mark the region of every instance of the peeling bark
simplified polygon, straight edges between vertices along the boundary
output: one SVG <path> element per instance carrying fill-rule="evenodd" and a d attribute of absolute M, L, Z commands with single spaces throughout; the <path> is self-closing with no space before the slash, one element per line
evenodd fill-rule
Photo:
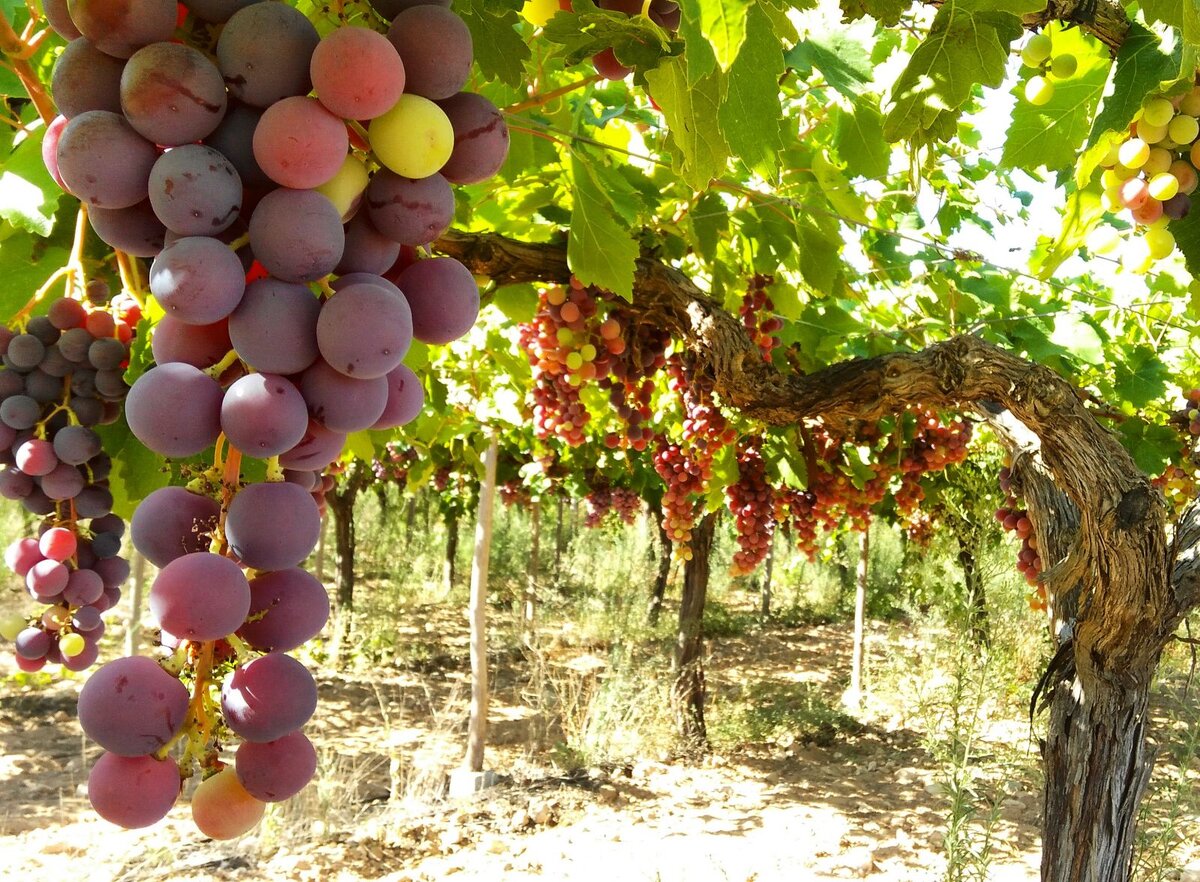
<path fill-rule="evenodd" d="M 672 695 L 678 733 L 684 742 L 694 749 L 708 749 L 704 712 L 706 688 L 703 661 L 704 644 L 702 623 L 710 571 L 710 555 L 716 517 L 711 513 L 704 516 L 692 531 L 690 550 L 693 556 L 686 562 L 674 659 L 675 680 Z"/>

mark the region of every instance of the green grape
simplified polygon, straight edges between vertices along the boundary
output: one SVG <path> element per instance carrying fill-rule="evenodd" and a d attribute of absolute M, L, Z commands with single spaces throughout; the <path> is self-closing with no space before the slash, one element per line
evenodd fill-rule
<path fill-rule="evenodd" d="M 581 346 L 580 353 L 584 362 L 591 362 L 596 358 L 597 352 L 596 348 L 592 343 L 588 343 Z"/>
<path fill-rule="evenodd" d="M 1050 70 L 1052 75 L 1057 78 L 1062 79 L 1069 78 L 1075 75 L 1078 68 L 1078 60 L 1073 54 L 1065 53 L 1054 57 L 1052 61 Z"/>
<path fill-rule="evenodd" d="M 1151 258 L 1155 260 L 1160 260 L 1169 256 L 1175 249 L 1175 239 L 1166 226 L 1157 224 L 1148 228 L 1144 235 L 1144 240 Z"/>
<path fill-rule="evenodd" d="M 1136 136 L 1148 144 L 1156 144 L 1163 140 L 1167 135 L 1167 125 L 1153 125 L 1143 118 L 1135 124 Z"/>
<path fill-rule="evenodd" d="M 568 354 L 566 358 L 566 365 L 569 370 L 576 371 L 582 366 L 584 360 L 581 354 L 576 351 Z"/>
<path fill-rule="evenodd" d="M 1030 39 L 1021 52 L 1022 63 L 1030 67 L 1039 67 L 1050 57 L 1052 50 L 1052 41 L 1048 34 L 1035 34 Z"/>
<path fill-rule="evenodd" d="M 1105 225 L 1097 228 L 1090 233 L 1086 243 L 1088 250 L 1095 254 L 1102 255 L 1112 253 L 1120 243 L 1120 234 L 1118 230 L 1110 226 Z"/>
<path fill-rule="evenodd" d="M 1174 107 L 1169 99 L 1158 97 L 1148 100 L 1143 106 L 1141 118 L 1151 125 L 1164 126 L 1170 122 L 1175 113 Z"/>
<path fill-rule="evenodd" d="M 371 148 L 381 163 L 396 174 L 413 179 L 422 179 L 435 174 L 448 161 L 454 146 L 454 130 L 444 111 L 433 102 L 417 95 L 404 94 L 392 109 L 370 121 L 369 136 Z"/>
<path fill-rule="evenodd" d="M 325 196 L 334 204 L 344 222 L 353 216 L 369 181 L 369 175 L 366 167 L 362 160 L 350 153 L 336 174 L 328 181 L 314 189 Z"/>
<path fill-rule="evenodd" d="M 556 339 L 559 345 L 564 347 L 570 345 L 574 338 L 573 333 L 569 328 L 561 327 L 556 330 Z"/>
<path fill-rule="evenodd" d="M 1168 126 L 1168 136 L 1178 144 L 1191 144 L 1200 133 L 1200 124 L 1195 117 L 1184 114 L 1179 114 L 1172 119 Z"/>
<path fill-rule="evenodd" d="M 8 614 L 0 618 L 0 637 L 8 641 L 15 640 L 16 636 L 26 627 L 27 623 L 25 618 L 16 614 Z"/>
<path fill-rule="evenodd" d="M 1139 169 L 1147 162 L 1150 154 L 1150 146 L 1140 138 L 1131 138 L 1120 147 L 1120 162 L 1125 168 L 1134 170 Z"/>
<path fill-rule="evenodd" d="M 1027 82 L 1024 91 L 1025 98 L 1034 106 L 1040 106 L 1046 104 L 1053 98 L 1054 86 L 1052 82 L 1045 77 L 1039 75 L 1031 77 Z"/>
<path fill-rule="evenodd" d="M 1169 169 L 1173 159 L 1173 157 L 1170 151 L 1159 146 L 1152 148 L 1146 163 L 1142 166 L 1142 171 L 1149 177 L 1165 172 Z"/>
<path fill-rule="evenodd" d="M 1150 196 L 1160 201 L 1165 201 L 1175 195 L 1179 190 L 1179 181 L 1174 175 L 1164 172 L 1153 176 L 1149 181 L 1148 188 Z"/>
<path fill-rule="evenodd" d="M 86 642 L 83 637 L 76 633 L 71 633 L 62 636 L 59 641 L 59 649 L 64 658 L 72 658 L 79 655 L 86 647 Z"/>

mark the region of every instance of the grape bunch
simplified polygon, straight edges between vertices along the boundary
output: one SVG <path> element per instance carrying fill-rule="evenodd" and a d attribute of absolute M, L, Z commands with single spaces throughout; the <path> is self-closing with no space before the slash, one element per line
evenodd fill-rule
<path fill-rule="evenodd" d="M 968 454 L 968 445 L 973 432 L 971 424 L 963 420 L 944 423 L 935 411 L 917 407 L 914 412 L 915 424 L 912 437 L 901 449 L 897 469 L 900 485 L 894 494 L 897 511 L 910 533 L 910 538 L 929 535 L 930 521 L 918 510 L 925 496 L 921 482 L 924 475 L 942 470 L 950 465 L 963 462 Z M 881 458 L 885 461 L 894 461 L 895 457 L 888 449 Z"/>
<path fill-rule="evenodd" d="M 615 514 L 623 524 L 632 525 L 642 509 L 642 500 L 638 494 L 627 488 L 613 486 L 607 483 L 598 483 L 591 487 L 584 499 L 585 507 L 585 515 L 584 526 L 590 528 L 598 528 L 604 523 L 609 514 Z"/>
<path fill-rule="evenodd" d="M 654 468 L 667 486 L 662 499 L 663 527 L 673 546 L 673 556 L 680 560 L 690 560 L 693 555 L 690 548 L 691 534 L 696 521 L 699 498 L 704 492 L 711 478 L 711 459 L 705 460 L 697 457 L 683 446 L 659 437 L 654 455 Z"/>
<path fill-rule="evenodd" d="M 1035 589 L 1030 601 L 1031 608 L 1035 611 L 1044 611 L 1047 606 L 1047 597 L 1044 585 L 1039 582 L 1038 575 L 1043 570 L 1043 563 L 1039 555 L 1037 538 L 1034 532 L 1034 526 L 1027 510 L 1019 507 L 1019 501 L 1013 494 L 1011 481 L 1012 475 L 1011 468 L 1006 466 L 999 472 L 999 484 L 1006 497 L 1005 504 L 996 510 L 995 517 L 1005 531 L 1014 533 L 1021 543 L 1017 558 L 1017 568 L 1028 584 Z"/>
<path fill-rule="evenodd" d="M 625 350 L 621 324 L 612 318 L 600 320 L 596 297 L 573 278 L 569 288 L 556 287 L 540 291 L 538 309 L 530 323 L 522 324 L 519 329 L 520 342 L 533 369 L 534 432 L 541 438 L 558 437 L 570 446 L 579 446 L 584 440 L 583 430 L 590 420 L 590 415 L 579 394 L 580 387 L 586 382 L 609 374 L 614 358 Z"/>
<path fill-rule="evenodd" d="M 1195 501 L 1199 490 L 1198 477 L 1200 470 L 1196 449 L 1197 438 L 1200 434 L 1200 388 L 1192 388 L 1185 393 L 1180 409 L 1171 416 L 1171 424 L 1179 430 L 1182 437 L 1180 449 L 1175 461 L 1167 466 L 1161 474 L 1152 481 L 1162 492 L 1176 512 L 1180 512 Z"/>
<path fill-rule="evenodd" d="M 162 629 L 160 658 L 126 657 L 99 668 L 79 697 L 84 732 L 106 750 L 89 777 L 89 797 L 100 816 L 126 827 L 148 826 L 164 816 L 180 794 L 180 781 L 200 773 L 191 808 L 199 830 L 217 839 L 237 836 L 256 825 L 266 802 L 288 800 L 316 770 L 316 752 L 301 730 L 317 703 L 313 676 L 289 653 L 322 630 L 330 608 L 324 586 L 301 566 L 316 545 L 324 503 L 349 433 L 404 425 L 424 407 L 423 383 L 403 361 L 413 340 L 442 345 L 467 333 L 478 315 L 480 294 L 472 274 L 456 259 L 417 257 L 414 248 L 436 240 L 454 219 L 454 185 L 480 183 L 497 173 L 508 151 L 508 130 L 498 109 L 482 96 L 462 90 L 474 64 L 470 32 L 446 4 L 378 3 L 391 22 L 386 35 L 367 27 L 341 26 L 322 38 L 304 15 L 286 4 L 190 0 L 179 32 L 174 0 L 73 0 L 68 15 L 78 32 L 55 67 L 52 89 L 63 116 L 48 131 L 44 158 L 63 188 L 80 199 L 93 232 L 123 255 L 150 259 L 148 286 L 165 315 L 152 329 L 153 366 L 136 378 L 124 404 L 133 436 L 161 457 L 190 460 L 211 451 L 212 465 L 181 464 L 191 483 L 155 490 L 137 508 L 130 525 L 132 544 L 160 570 L 149 592 L 149 608 Z"/>
<path fill-rule="evenodd" d="M 385 444 L 382 458 L 377 457 L 372 463 L 372 470 L 377 480 L 396 484 L 402 490 L 407 484 L 409 471 L 416 463 L 419 458 L 416 449 L 396 440 Z"/>
<path fill-rule="evenodd" d="M 770 275 L 755 274 L 749 281 L 739 309 L 739 314 L 748 334 L 759 348 L 764 361 L 770 362 L 772 351 L 782 343 L 776 335 L 782 327 L 782 320 L 772 314 L 776 307 L 765 291 L 774 281 Z"/>
<path fill-rule="evenodd" d="M 1135 232 L 1124 245 L 1122 264 L 1132 272 L 1144 273 L 1157 261 L 1169 257 L 1175 250 L 1175 239 L 1169 227 L 1171 221 L 1185 218 L 1191 210 L 1191 198 L 1200 182 L 1200 85 L 1186 93 L 1173 97 L 1154 95 L 1147 97 L 1125 136 L 1101 162 L 1102 205 L 1111 214 L 1127 212 Z M 1116 251 L 1122 235 L 1113 226 L 1100 226 L 1090 235 L 1087 245 L 1093 251 L 1102 255 Z"/>
<path fill-rule="evenodd" d="M 762 438 L 752 437 L 739 442 L 737 454 L 738 480 L 726 488 L 727 506 L 734 517 L 736 539 L 740 549 L 733 554 L 731 573 L 736 576 L 749 574 L 767 557 L 775 529 L 775 493 L 766 480 L 766 469 L 761 450 Z"/>
<path fill-rule="evenodd" d="M 33 316 L 0 331 L 0 494 L 42 518 L 37 536 L 18 539 L 6 549 L 5 564 L 21 579 L 38 608 L 28 615 L 14 615 L 0 624 L 0 637 L 14 641 L 17 663 L 24 671 L 37 671 L 49 661 L 78 672 L 94 664 L 103 627 L 100 615 L 116 603 L 129 572 L 128 562 L 119 555 L 125 523 L 112 513 L 113 498 L 107 483 L 112 464 L 94 427 L 117 419 L 127 388 L 122 377 L 139 312 L 129 301 L 116 304 L 114 314 L 70 297 L 51 302 L 45 315 Z M 101 280 L 90 287 L 97 300 L 107 296 L 107 286 Z"/>
<path fill-rule="evenodd" d="M 522 483 L 519 478 L 511 478 L 500 483 L 497 489 L 502 502 L 507 508 L 515 505 L 527 509 L 532 505 L 532 496 L 529 490 Z"/>
<path fill-rule="evenodd" d="M 1021 51 L 1021 58 L 1024 65 L 1039 71 L 1025 82 L 1024 95 L 1031 105 L 1040 106 L 1052 101 L 1055 91 L 1055 82 L 1073 77 L 1078 69 L 1078 59 L 1071 53 L 1054 53 L 1053 40 L 1049 34 L 1039 33 L 1032 36 Z"/>

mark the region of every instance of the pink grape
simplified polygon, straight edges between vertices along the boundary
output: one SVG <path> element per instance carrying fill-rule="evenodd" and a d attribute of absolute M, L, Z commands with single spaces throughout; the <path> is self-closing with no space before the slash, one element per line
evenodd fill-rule
<path fill-rule="evenodd" d="M 252 144 L 255 158 L 260 168 L 274 181 L 282 186 L 301 190 L 314 188 L 329 181 L 339 170 L 345 160 L 349 147 L 348 135 L 344 123 L 315 99 L 296 96 L 277 101 L 265 110 L 254 132 Z"/>
<path fill-rule="evenodd" d="M 237 630 L 245 619 L 250 603 L 249 584 L 240 567 L 230 559 L 207 552 L 198 552 L 179 557 L 165 566 L 154 581 L 149 594 L 149 608 L 162 627 L 176 636 L 196 641 L 205 641 L 223 638 Z"/>
<path fill-rule="evenodd" d="M 271 653 L 240 665 L 225 679 L 221 694 L 222 711 L 229 728 L 247 741 L 258 742 L 272 741 L 297 730 L 308 721 L 317 705 L 317 688 L 312 676 L 301 662 L 283 653 Z"/>
<path fill-rule="evenodd" d="M 315 775 L 317 763 L 316 751 L 305 735 L 298 731 L 265 743 L 245 742 L 238 748 L 235 760 L 236 772 L 245 789 L 254 797 L 265 802 L 279 802 L 290 798 L 300 792 Z"/>
<path fill-rule="evenodd" d="M 170 760 L 159 760 L 149 756 L 121 756 L 105 752 L 93 767 L 88 777 L 88 797 L 97 814 L 114 824 L 130 829 L 150 826 L 167 815 L 180 793 L 180 779 L 177 766 Z"/>
<path fill-rule="evenodd" d="M 330 609 L 329 598 L 323 585 L 313 575 L 297 567 L 262 574 L 250 581 L 251 607 L 247 619 L 237 633 L 252 647 L 266 652 L 287 652 L 298 647 L 320 633 L 328 618 Z"/>
<path fill-rule="evenodd" d="M 322 307 L 316 328 L 318 347 L 325 362 L 348 377 L 366 379 L 382 377 L 397 366 L 407 352 L 412 342 L 412 317 L 406 298 L 382 287 L 366 283 L 357 283 L 341 288 Z"/>
<path fill-rule="evenodd" d="M 344 27 L 333 31 L 320 42 L 312 54 L 310 71 L 317 98 L 332 114 L 344 119 L 367 120 L 384 113 L 395 104 L 405 89 L 405 70 L 397 50 L 386 37 L 366 28 Z"/>
<path fill-rule="evenodd" d="M 140 756 L 154 752 L 170 742 L 184 724 L 189 698 L 187 690 L 181 682 L 167 673 L 149 657 L 134 656 L 117 659 L 102 666 L 88 679 L 80 693 L 78 707 L 80 724 L 88 737 L 110 752 L 123 756 Z"/>
<path fill-rule="evenodd" d="M 76 534 L 71 530 L 61 527 L 55 527 L 43 533 L 39 541 L 39 548 L 43 556 L 54 561 L 63 562 L 75 555 L 78 545 Z"/>
<path fill-rule="evenodd" d="M 403 271 L 397 279 L 397 283 L 406 296 L 412 313 L 413 333 L 416 338 L 428 343 L 443 344 L 463 336 L 475 324 L 479 309 L 479 291 L 473 275 L 463 264 L 453 258 L 432 258 L 418 261 Z"/>
<path fill-rule="evenodd" d="M 370 428 L 375 429 L 383 429 L 392 428 L 407 424 L 418 416 L 424 404 L 424 391 L 420 380 L 414 372 L 404 364 L 400 364 L 387 375 L 388 395 L 383 414 L 379 418 Z"/>

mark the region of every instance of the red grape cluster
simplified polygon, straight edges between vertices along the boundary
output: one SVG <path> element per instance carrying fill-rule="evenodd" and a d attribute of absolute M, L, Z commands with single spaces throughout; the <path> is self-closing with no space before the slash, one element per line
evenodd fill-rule
<path fill-rule="evenodd" d="M 659 438 L 654 456 L 654 465 L 657 472 L 667 486 L 662 498 L 663 526 L 673 545 L 674 556 L 682 560 L 690 560 L 693 555 L 690 547 L 691 535 L 696 519 L 699 495 L 703 494 L 711 477 L 711 458 L 700 459 L 692 455 L 681 445 Z"/>
<path fill-rule="evenodd" d="M 608 432 L 603 440 L 609 448 L 626 447 L 639 451 L 645 450 L 654 438 L 655 431 L 649 424 L 653 413 L 651 404 L 655 386 L 653 375 L 667 364 L 666 350 L 671 338 L 668 329 L 654 323 L 636 321 L 618 306 L 609 313 L 609 318 L 618 321 L 629 337 L 629 343 L 619 352 L 615 353 L 610 376 L 601 379 L 599 385 L 608 391 L 610 404 L 625 428 L 620 432 Z M 605 299 L 614 299 L 611 294 L 604 293 Z"/>
<path fill-rule="evenodd" d="M 740 549 L 734 553 L 731 571 L 734 576 L 750 574 L 766 558 L 775 529 L 775 493 L 766 480 L 766 469 L 761 450 L 762 438 L 752 437 L 740 442 L 737 457 L 739 479 L 725 490 L 729 509 L 734 516 L 736 537 Z"/>
<path fill-rule="evenodd" d="M 516 505 L 522 508 L 529 508 L 532 503 L 532 497 L 530 491 L 522 483 L 519 478 L 511 478 L 499 484 L 497 489 L 502 503 L 508 507 Z"/>
<path fill-rule="evenodd" d="M 14 641 L 18 666 L 27 671 L 40 670 L 48 661 L 81 671 L 97 660 L 97 642 L 104 629 L 99 615 L 116 603 L 130 567 L 118 554 L 125 525 L 112 511 L 113 497 L 107 485 L 112 463 L 94 426 L 116 420 L 127 389 L 123 377 L 139 312 L 130 301 L 114 307 L 115 314 L 66 297 L 51 303 L 46 314 L 29 318 L 16 327 L 0 330 L 3 365 L 0 377 L 0 496 L 19 501 L 28 511 L 43 518 L 37 537 L 18 539 L 6 550 L 6 564 L 23 580 L 32 598 L 43 605 L 30 615 L 14 615 L 0 623 L 0 636 Z M 102 281 L 90 286 L 97 297 L 107 296 L 107 287 Z"/>
<path fill-rule="evenodd" d="M 1011 469 L 1006 466 L 1000 470 L 999 481 L 1001 489 L 1007 496 L 1004 505 L 996 510 L 995 517 L 1006 532 L 1013 532 L 1022 542 L 1018 555 L 1017 570 L 1023 575 L 1030 586 L 1036 586 L 1036 591 L 1030 602 L 1031 607 L 1036 611 L 1044 610 L 1046 606 L 1045 587 L 1038 582 L 1038 575 L 1044 567 L 1038 551 L 1037 540 L 1029 513 L 1026 509 L 1018 508 L 1018 499 L 1012 494 L 1011 479 Z"/>
<path fill-rule="evenodd" d="M 1151 482 L 1162 491 L 1164 496 L 1176 511 L 1181 511 L 1195 501 L 1200 486 L 1197 480 L 1200 469 L 1195 449 L 1200 430 L 1200 389 L 1194 388 L 1186 392 L 1180 409 L 1172 415 L 1171 422 L 1183 435 L 1179 453 L 1175 462 L 1167 466 L 1164 471 Z"/>
<path fill-rule="evenodd" d="M 750 279 L 739 310 L 743 324 L 751 338 L 759 348 L 764 361 L 770 361 L 772 351 L 782 343 L 776 335 L 782 327 L 782 321 L 777 316 L 769 314 L 774 312 L 775 305 L 765 291 L 774 281 L 773 276 L 757 274 Z"/>
<path fill-rule="evenodd" d="M 585 527 L 594 528 L 600 527 L 610 513 L 614 513 L 623 524 L 632 525 L 642 509 L 642 501 L 640 496 L 630 489 L 605 484 L 593 487 L 585 497 Z"/>
<path fill-rule="evenodd" d="M 137 378 L 124 404 L 130 429 L 143 444 L 164 457 L 185 458 L 214 448 L 214 465 L 187 488 L 166 487 L 146 497 L 130 523 L 134 547 L 159 568 L 148 602 L 174 654 L 165 667 L 148 658 L 124 658 L 99 669 L 80 695 L 80 716 L 85 732 L 106 750 L 89 777 L 89 797 L 100 816 L 127 827 L 146 826 L 166 814 L 197 765 L 205 776 L 192 803 L 200 831 L 217 839 L 241 835 L 261 818 L 265 802 L 287 799 L 303 787 L 315 770 L 315 750 L 299 730 L 315 708 L 316 686 L 302 664 L 287 654 L 320 631 L 330 608 L 323 585 L 300 567 L 317 542 L 323 499 L 349 432 L 404 425 L 424 406 L 421 382 L 402 361 L 413 339 L 440 345 L 467 333 L 478 314 L 479 292 L 471 272 L 452 258 L 413 259 L 402 247 L 430 244 L 451 225 L 455 203 L 452 184 L 477 184 L 497 173 L 508 151 L 508 131 L 499 110 L 480 95 L 462 91 L 474 63 L 470 31 L 445 4 L 385 3 L 392 24 L 385 35 L 365 27 L 341 27 L 321 38 L 305 16 L 287 4 L 188 0 L 182 34 L 195 45 L 177 42 L 175 0 L 75 0 L 69 5 L 70 43 L 56 65 L 51 89 L 63 115 L 47 131 L 43 155 L 62 188 L 81 199 L 95 234 L 121 252 L 152 259 L 148 286 L 165 312 L 150 341 L 156 365 Z M 266 459 L 266 481 L 243 483 L 242 458 Z M 220 747 L 240 737 L 233 769 L 224 768 Z M 210 29 L 185 26 L 197 21 L 220 25 L 215 47 L 204 42 Z"/>
<path fill-rule="evenodd" d="M 377 480 L 395 484 L 402 489 L 406 486 L 410 469 L 415 465 L 419 458 L 416 449 L 396 440 L 385 445 L 382 457 L 377 457 L 372 463 L 372 470 Z"/>
<path fill-rule="evenodd" d="M 972 428 L 971 424 L 961 419 L 945 424 L 936 412 L 926 409 L 917 409 L 914 414 L 915 424 L 912 438 L 901 448 L 897 470 L 900 484 L 894 495 L 897 511 L 910 530 L 910 538 L 916 538 L 917 533 L 928 534 L 927 525 L 921 526 L 924 519 L 920 516 L 919 507 L 925 496 L 921 481 L 925 474 L 943 470 L 949 465 L 963 462 L 967 457 Z M 884 460 L 892 460 L 885 450 Z"/>
<path fill-rule="evenodd" d="M 540 291 L 538 309 L 532 321 L 519 327 L 520 342 L 533 369 L 534 432 L 541 438 L 558 437 L 572 447 L 584 442 L 584 429 L 591 417 L 580 397 L 579 389 L 587 381 L 607 376 L 615 358 L 626 350 L 621 325 L 615 318 L 601 319 L 594 293 L 572 278 L 569 288 L 556 287 Z"/>

